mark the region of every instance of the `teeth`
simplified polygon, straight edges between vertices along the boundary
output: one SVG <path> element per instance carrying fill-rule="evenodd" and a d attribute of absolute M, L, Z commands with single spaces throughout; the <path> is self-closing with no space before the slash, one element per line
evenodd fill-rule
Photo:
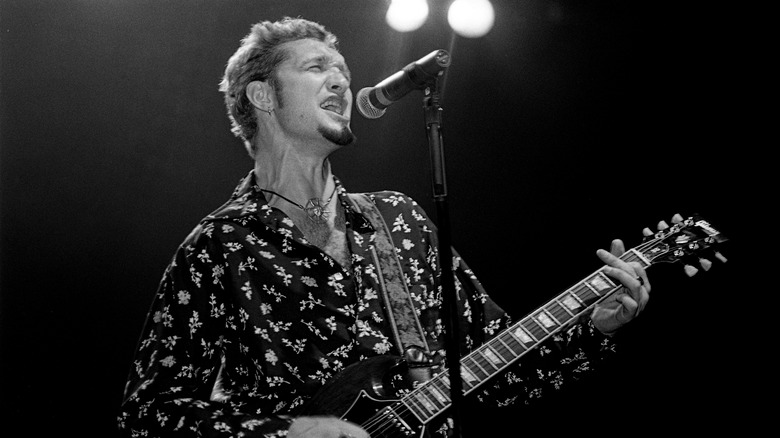
<path fill-rule="evenodd" d="M 332 111 L 341 114 L 342 110 L 342 107 L 340 103 L 332 101 L 328 101 L 321 106 L 321 107 L 330 111 Z"/>

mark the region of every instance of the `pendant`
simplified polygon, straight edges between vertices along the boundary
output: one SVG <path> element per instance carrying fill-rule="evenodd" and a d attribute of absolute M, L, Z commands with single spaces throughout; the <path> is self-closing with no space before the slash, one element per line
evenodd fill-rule
<path fill-rule="evenodd" d="M 330 212 L 326 210 L 324 205 L 322 205 L 319 198 L 313 198 L 308 201 L 304 210 L 312 221 L 319 224 L 324 224 L 329 216 Z"/>

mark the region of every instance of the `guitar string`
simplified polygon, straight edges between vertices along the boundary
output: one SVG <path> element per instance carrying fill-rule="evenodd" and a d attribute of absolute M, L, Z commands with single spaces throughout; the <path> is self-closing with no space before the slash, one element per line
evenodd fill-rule
<path fill-rule="evenodd" d="M 402 404 L 403 408 L 400 412 L 396 411 L 397 415 L 408 425 L 415 423 L 409 419 L 411 419 L 417 422 L 418 418 L 414 413 L 411 408 L 405 404 Z M 393 422 L 389 423 L 389 427 L 394 429 L 396 431 L 403 432 L 399 430 L 398 426 L 394 426 Z"/>
<path fill-rule="evenodd" d="M 362 425 L 364 428 L 370 435 L 375 436 L 375 432 L 381 432 L 381 436 L 389 438 L 393 435 L 386 435 L 387 430 L 398 431 L 398 428 L 393 421 L 391 416 L 387 414 L 387 410 L 383 410 L 381 414 L 373 423 L 370 420 Z M 404 418 L 403 413 L 395 415 Z M 391 408 L 387 408 L 394 412 L 396 412 Z M 378 416 L 374 415 L 372 419 Z"/>
<path fill-rule="evenodd" d="M 414 412 L 413 408 L 402 401 L 398 403 L 398 409 L 389 408 L 384 410 L 377 420 L 380 423 L 369 421 L 363 425 L 368 432 L 370 427 L 365 425 L 371 425 L 377 429 L 371 428 L 371 430 L 379 430 L 383 431 L 390 430 L 394 432 L 401 433 L 401 436 L 405 437 L 408 435 L 402 431 L 392 416 L 387 413 L 388 410 L 393 412 L 393 413 L 408 425 L 421 420 L 419 418 Z M 414 405 L 418 402 L 410 397 L 411 393 L 410 393 L 403 397 Z M 417 407 L 421 412 L 423 408 Z M 391 435 L 381 435 L 384 436 L 391 437 Z"/>
<path fill-rule="evenodd" d="M 436 405 L 425 393 L 428 388 L 435 387 L 436 383 L 442 380 L 440 376 L 445 375 L 443 371 L 427 381 L 421 384 L 408 393 L 408 394 L 405 398 L 411 401 L 415 406 L 422 403 L 417 400 L 416 397 L 418 395 L 424 398 L 431 404 L 435 406 Z M 451 401 L 445 394 L 446 403 L 438 402 L 445 405 L 442 409 L 446 408 Z M 424 410 L 424 405 L 418 410 Z M 443 385 L 447 385 L 442 382 Z"/>
<path fill-rule="evenodd" d="M 392 417 L 385 409 L 376 419 L 373 424 L 367 423 L 363 425 L 367 432 L 377 431 L 382 430 L 386 430 L 388 427 L 388 425 L 392 425 Z M 390 410 L 394 412 L 391 408 Z"/>
<path fill-rule="evenodd" d="M 416 397 L 406 397 L 416 406 L 418 410 L 424 413 L 428 420 L 429 420 L 439 412 L 451 406 L 452 402 L 449 392 L 449 384 L 444 380 L 443 376 L 449 376 L 448 371 L 445 367 L 443 370 L 434 377 L 420 385 L 411 392 L 409 396 L 415 395 L 425 399 L 431 405 L 435 407 L 433 414 L 427 414 L 427 409 L 424 403 L 416 399 Z M 445 401 L 443 402 L 437 397 L 434 396 L 435 402 L 425 392 L 434 393 L 430 388 L 433 388 L 441 393 Z M 446 391 L 436 386 L 438 382 Z M 473 388 L 467 388 L 467 392 Z M 438 408 L 438 404 L 444 405 Z M 465 387 L 466 382 L 463 383 Z"/>
<path fill-rule="evenodd" d="M 380 436 L 388 438 L 395 436 L 397 436 L 396 433 L 400 433 L 403 437 L 404 433 L 399 431 L 399 426 L 395 425 L 390 419 L 382 424 L 377 428 L 373 430 L 369 429 L 365 429 L 370 433 L 370 436 Z"/>
<path fill-rule="evenodd" d="M 386 408 L 388 409 L 383 409 L 380 413 L 373 416 L 366 422 L 362 425 L 366 431 L 373 435 L 373 432 L 380 431 L 384 428 L 386 430 L 387 426 L 392 424 L 392 417 L 388 411 L 396 411 L 391 407 Z"/>
<path fill-rule="evenodd" d="M 381 432 L 383 431 L 382 427 L 383 423 L 365 423 L 361 426 L 372 436 L 376 436 L 377 432 Z M 384 412 L 380 417 L 380 418 L 385 416 Z"/>

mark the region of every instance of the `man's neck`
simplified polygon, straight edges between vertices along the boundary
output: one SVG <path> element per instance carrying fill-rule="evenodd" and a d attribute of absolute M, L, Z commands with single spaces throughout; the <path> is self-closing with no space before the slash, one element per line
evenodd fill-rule
<path fill-rule="evenodd" d="M 271 190 L 299 203 L 304 204 L 310 199 L 315 198 L 326 199 L 334 189 L 335 184 L 332 177 L 330 162 L 326 156 L 311 154 L 303 155 L 293 148 L 270 148 L 260 147 L 255 158 L 254 170 L 257 186 L 262 189 Z"/>

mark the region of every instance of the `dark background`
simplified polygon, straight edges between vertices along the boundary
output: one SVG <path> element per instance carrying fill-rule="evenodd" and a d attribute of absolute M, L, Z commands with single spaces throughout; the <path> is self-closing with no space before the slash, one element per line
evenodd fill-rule
<path fill-rule="evenodd" d="M 745 359 L 732 359 L 739 346 L 736 307 L 727 304 L 747 255 L 738 250 L 737 221 L 755 187 L 745 183 L 745 164 L 751 140 L 741 124 L 741 92 L 750 82 L 741 76 L 742 48 L 734 36 L 739 10 L 690 5 L 598 0 L 591 1 L 493 0 L 497 15 L 494 29 L 482 39 L 453 37 L 446 22 L 446 1 L 431 1 L 431 16 L 421 30 L 397 34 L 384 23 L 385 1 L 286 1 L 197 0 L 7 1 L 0 2 L 1 193 L 0 338 L 2 421 L 38 437 L 70 432 L 85 436 L 113 436 L 124 382 L 152 295 L 173 251 L 200 218 L 222 203 L 252 164 L 239 141 L 231 135 L 218 84 L 226 62 L 254 21 L 300 15 L 324 24 L 341 38 L 341 49 L 353 73 L 353 92 L 373 84 L 438 47 L 449 50 L 453 60 L 442 83 L 443 131 L 454 244 L 498 303 L 520 317 L 597 269 L 596 248 L 607 248 L 612 238 L 623 238 L 629 247 L 640 243 L 642 228 L 679 214 L 699 213 L 732 239 L 723 251 L 731 262 L 688 280 L 678 265 L 652 267 L 653 299 L 644 315 L 624 331 L 622 355 L 594 379 L 527 411 L 514 408 L 497 417 L 480 416 L 481 437 L 506 426 L 519 433 L 543 424 L 552 432 L 591 431 L 607 434 L 674 427 L 696 431 L 722 431 L 724 426 L 749 427 L 742 418 L 751 400 L 746 394 Z M 435 219 L 421 93 L 415 92 L 393 105 L 382 118 L 368 121 L 353 111 L 352 126 L 360 142 L 334 155 L 335 172 L 351 191 L 400 190 L 414 197 Z"/>

